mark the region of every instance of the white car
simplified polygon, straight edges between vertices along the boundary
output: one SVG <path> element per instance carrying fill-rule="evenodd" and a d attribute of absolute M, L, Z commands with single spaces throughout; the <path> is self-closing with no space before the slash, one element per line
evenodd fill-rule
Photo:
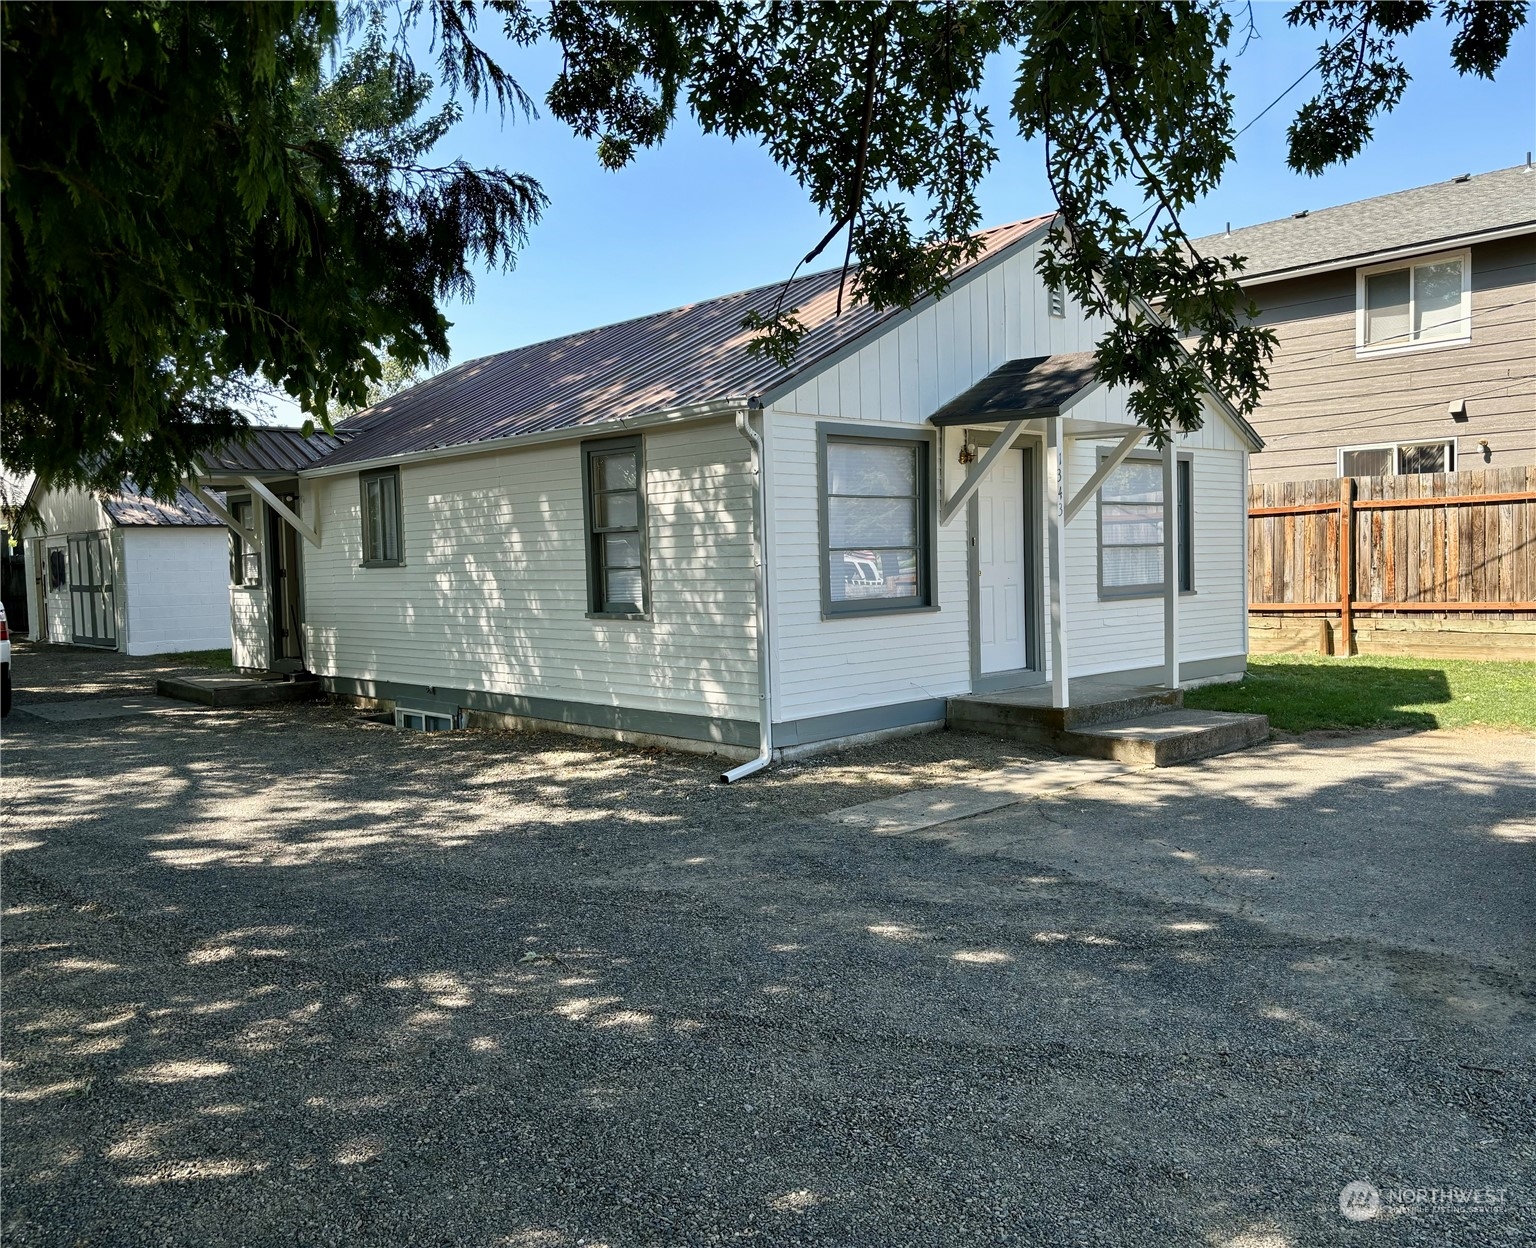
<path fill-rule="evenodd" d="M 11 710 L 12 702 L 11 661 L 11 646 L 8 625 L 3 605 L 0 603 L 0 716 L 8 716 Z"/>

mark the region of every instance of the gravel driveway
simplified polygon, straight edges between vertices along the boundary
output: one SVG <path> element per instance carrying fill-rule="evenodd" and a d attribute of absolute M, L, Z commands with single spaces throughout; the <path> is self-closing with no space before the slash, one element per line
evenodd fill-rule
<path fill-rule="evenodd" d="M 850 805 L 1028 760 L 1016 747 L 948 733 L 896 742 L 722 788 L 714 762 L 545 735 L 402 734 L 326 704 L 219 713 L 202 707 L 57 724 L 26 713 L 29 702 L 143 693 L 157 669 L 151 661 L 18 646 L 17 704 L 4 740 L 5 1236 L 14 1245 L 460 1244 L 528 1248 L 664 1245 L 1201 1245 L 1207 1248 L 1528 1243 L 1536 1238 L 1535 745 L 1527 738 L 1440 735 L 1310 738 L 1163 772 L 1139 773 L 909 835 L 871 835 L 825 818 Z M 1382 1207 L 1369 1221 L 1341 1217 L 1340 1188 L 1356 1179 L 1375 1185 Z"/>

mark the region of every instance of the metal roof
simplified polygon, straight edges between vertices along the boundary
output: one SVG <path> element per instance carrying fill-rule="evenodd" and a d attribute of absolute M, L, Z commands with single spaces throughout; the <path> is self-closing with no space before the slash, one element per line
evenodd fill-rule
<path fill-rule="evenodd" d="M 326 456 L 326 466 L 374 460 L 519 435 L 600 424 L 703 403 L 748 399 L 809 371 L 881 323 L 902 314 L 900 309 L 877 310 L 844 296 L 842 316 L 836 315 L 839 269 L 795 278 L 783 295 L 783 308 L 798 308 L 798 320 L 809 328 L 792 369 L 746 353 L 755 332 L 740 327 L 748 313 L 772 314 L 784 285 L 777 283 L 469 361 L 366 409 L 337 426 L 346 444 Z M 1050 224 L 1049 215 L 982 232 L 983 252 L 956 279 Z"/>
<path fill-rule="evenodd" d="M 121 527 L 163 526 L 200 527 L 222 526 L 223 522 L 217 518 L 186 488 L 179 488 L 174 501 L 167 503 L 138 492 L 132 480 L 125 482 L 118 491 L 101 493 L 99 497 L 102 506 L 113 523 Z"/>
<path fill-rule="evenodd" d="M 929 423 L 941 427 L 1033 417 L 1054 416 L 1075 397 L 1094 384 L 1095 352 L 1078 352 L 1020 359 L 1007 362 L 943 406 L 929 418 Z"/>
<path fill-rule="evenodd" d="M 1522 165 L 1308 212 L 1194 240 L 1194 250 L 1203 255 L 1244 255 L 1248 262 L 1240 278 L 1243 282 L 1272 281 L 1296 271 L 1366 262 L 1373 256 L 1415 248 L 1431 249 L 1524 227 L 1536 231 L 1536 169 Z"/>
<path fill-rule="evenodd" d="M 345 438 L 320 431 L 307 435 L 299 428 L 274 426 L 252 426 L 246 438 L 229 443 L 203 458 L 204 475 L 212 476 L 232 474 L 265 475 L 292 475 L 301 469 L 312 467 L 343 444 Z"/>

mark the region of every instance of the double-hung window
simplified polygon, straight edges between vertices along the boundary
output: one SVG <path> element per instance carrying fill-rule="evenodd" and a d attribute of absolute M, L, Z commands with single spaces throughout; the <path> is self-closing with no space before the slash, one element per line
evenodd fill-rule
<path fill-rule="evenodd" d="M 1158 459 L 1132 457 L 1119 464 L 1099 491 L 1099 576 L 1101 598 L 1148 596 L 1164 592 L 1164 499 L 1162 465 Z M 1182 593 L 1193 592 L 1194 542 L 1193 461 L 1183 454 L 1176 459 L 1176 499 L 1175 514 L 1178 542 L 1178 590 Z"/>
<path fill-rule="evenodd" d="M 261 559 L 259 552 L 245 542 L 243 533 L 253 531 L 254 507 L 251 498 L 232 498 L 227 501 L 229 514 L 239 527 L 230 529 L 230 580 L 232 585 L 247 588 L 257 587 L 260 583 Z"/>
<path fill-rule="evenodd" d="M 599 616 L 640 617 L 649 613 L 643 445 L 639 437 L 583 444 L 585 507 L 588 545 L 589 613 Z"/>
<path fill-rule="evenodd" d="M 1358 271 L 1357 351 L 1364 354 L 1434 346 L 1469 341 L 1471 333 L 1470 268 L 1468 253 L 1462 252 L 1429 257 L 1410 263 L 1378 266 Z"/>
<path fill-rule="evenodd" d="M 821 437 L 821 552 L 824 615 L 834 616 L 928 608 L 933 605 L 931 443 L 927 437 L 873 436 L 823 430 Z"/>
<path fill-rule="evenodd" d="M 398 469 L 391 468 L 362 474 L 360 480 L 362 509 L 363 567 L 397 566 L 402 563 L 401 513 Z"/>

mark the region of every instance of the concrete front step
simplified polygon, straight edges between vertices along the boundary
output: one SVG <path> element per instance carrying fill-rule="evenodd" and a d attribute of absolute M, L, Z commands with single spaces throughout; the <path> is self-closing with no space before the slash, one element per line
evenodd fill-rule
<path fill-rule="evenodd" d="M 1064 752 L 1138 765 L 1162 767 L 1249 748 L 1266 741 L 1270 732 L 1267 716 L 1180 709 L 1059 733 L 1056 747 Z"/>
<path fill-rule="evenodd" d="M 1267 739 L 1269 727 L 1265 716 L 1183 709 L 1180 690 L 1137 690 L 1068 708 L 1041 706 L 1038 693 L 967 696 L 948 700 L 948 727 L 1044 746 L 1068 754 L 1103 759 L 1139 766 L 1165 766 L 1250 747 Z"/>
<path fill-rule="evenodd" d="M 948 699 L 947 722 L 951 729 L 986 733 L 1021 741 L 1054 746 L 1060 733 L 1079 731 L 1107 723 L 1115 723 L 1182 707 L 1182 690 L 1147 689 L 1108 698 L 1100 698 L 1067 708 L 1056 708 L 1043 703 L 1043 690 L 1036 689 L 1030 693 L 962 696 Z"/>
<path fill-rule="evenodd" d="M 157 692 L 164 696 L 216 707 L 236 707 L 308 700 L 317 696 L 321 688 L 317 678 L 287 679 L 280 677 L 259 677 L 234 674 L 194 675 L 158 679 L 156 686 Z"/>

